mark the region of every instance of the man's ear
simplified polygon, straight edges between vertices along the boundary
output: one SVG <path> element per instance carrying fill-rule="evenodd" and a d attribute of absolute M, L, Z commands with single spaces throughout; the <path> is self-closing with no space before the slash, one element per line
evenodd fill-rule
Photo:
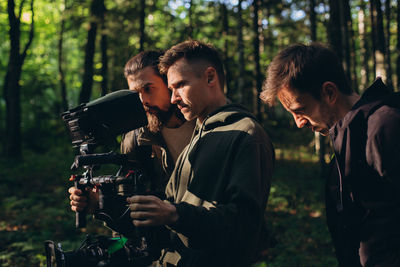
<path fill-rule="evenodd" d="M 214 67 L 209 66 L 211 67 L 207 67 L 205 71 L 205 75 L 207 80 L 207 83 L 210 85 L 214 85 L 217 81 L 218 83 L 218 78 L 217 73 Z"/>
<path fill-rule="evenodd" d="M 339 90 L 335 83 L 329 81 L 322 83 L 321 98 L 322 99 L 323 99 L 329 104 L 335 104 L 338 98 L 339 94 Z"/>

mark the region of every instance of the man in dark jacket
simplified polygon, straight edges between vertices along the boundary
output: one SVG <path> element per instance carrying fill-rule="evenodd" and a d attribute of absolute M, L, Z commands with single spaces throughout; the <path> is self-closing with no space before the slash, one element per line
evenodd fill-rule
<path fill-rule="evenodd" d="M 161 72 L 167 74 L 169 88 L 172 92 L 171 102 L 177 105 L 187 121 L 196 120 L 197 124 L 191 141 L 178 158 L 174 171 L 167 186 L 166 192 L 169 202 L 161 200 L 153 196 L 135 196 L 128 199 L 134 224 L 141 227 L 165 225 L 175 233 L 175 245 L 165 252 L 160 261 L 161 266 L 238 266 L 242 267 L 249 266 L 256 257 L 261 240 L 265 209 L 269 193 L 274 160 L 274 153 L 272 145 L 266 133 L 250 113 L 238 105 L 228 104 L 223 92 L 225 76 L 222 63 L 216 50 L 210 45 L 195 41 L 186 41 L 170 48 L 161 59 L 160 66 Z"/>
<path fill-rule="evenodd" d="M 379 78 L 367 89 L 361 97 L 351 90 L 348 84 L 341 64 L 335 53 L 325 46 L 319 44 L 303 45 L 299 44 L 285 49 L 276 56 L 269 66 L 263 92 L 259 95 L 265 102 L 273 104 L 276 96 L 287 111 L 291 113 L 298 127 L 308 127 L 316 132 L 330 136 L 335 154 L 332 173 L 328 180 L 327 191 L 327 217 L 340 266 L 400 266 L 400 171 L 399 167 L 400 159 L 400 94 L 389 93 L 387 88 Z"/>

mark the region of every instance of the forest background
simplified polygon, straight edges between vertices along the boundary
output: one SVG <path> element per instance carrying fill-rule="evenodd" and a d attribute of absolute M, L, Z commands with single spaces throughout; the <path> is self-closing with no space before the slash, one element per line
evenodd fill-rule
<path fill-rule="evenodd" d="M 325 222 L 324 197 L 324 178 L 330 155 L 329 141 L 306 130 L 296 128 L 288 114 L 279 106 L 270 108 L 260 102 L 258 97 L 268 64 L 279 50 L 293 43 L 317 41 L 330 44 L 340 57 L 353 88 L 360 93 L 379 75 L 392 90 L 398 91 L 400 86 L 400 3 L 389 0 L 354 1 L 318 0 L 215 0 L 78 0 L 5 0 L 0 2 L 0 201 L 0 266 L 45 266 L 43 241 L 49 239 L 62 242 L 66 250 L 77 248 L 85 233 L 74 229 L 74 215 L 69 209 L 67 189 L 71 185 L 68 179 L 71 173 L 69 168 L 77 151 L 71 147 L 69 136 L 60 115 L 64 111 L 113 91 L 128 87 L 123 76 L 124 63 L 132 56 L 143 50 L 152 49 L 165 49 L 177 43 L 191 38 L 213 43 L 220 51 L 226 67 L 227 81 L 226 94 L 233 101 L 244 105 L 254 113 L 270 135 L 276 149 L 277 164 L 266 214 L 274 241 L 257 266 L 336 266 L 333 248 Z M 97 222 L 91 221 L 86 232 L 110 233 Z"/>

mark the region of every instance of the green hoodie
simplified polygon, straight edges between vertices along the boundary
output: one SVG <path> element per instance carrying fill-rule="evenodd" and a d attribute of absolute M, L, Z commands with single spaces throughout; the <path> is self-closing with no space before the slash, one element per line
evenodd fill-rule
<path fill-rule="evenodd" d="M 179 217 L 178 221 L 169 227 L 179 236 L 175 252 L 167 252 L 163 261 L 176 265 L 179 260 L 179 266 L 249 266 L 257 254 L 261 236 L 261 231 L 264 220 L 264 213 L 269 193 L 274 162 L 274 149 L 266 133 L 251 114 L 242 107 L 234 104 L 229 104 L 218 109 L 209 115 L 201 125 L 197 125 L 190 143 L 182 152 L 178 159 L 175 167 L 166 189 L 167 198 L 176 205 Z"/>

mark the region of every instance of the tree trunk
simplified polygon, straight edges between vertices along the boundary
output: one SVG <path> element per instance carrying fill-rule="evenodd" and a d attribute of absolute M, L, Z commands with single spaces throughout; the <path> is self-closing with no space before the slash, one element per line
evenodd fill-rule
<path fill-rule="evenodd" d="M 244 57 L 243 33 L 243 28 L 242 7 L 242 0 L 238 0 L 238 6 L 237 4 L 238 10 L 238 15 L 237 13 L 238 19 L 238 44 L 239 62 L 238 69 L 239 73 L 238 82 L 238 92 L 237 90 L 238 96 L 238 103 L 242 103 L 244 92 L 244 81 L 245 71 L 244 66 L 245 62 Z"/>
<path fill-rule="evenodd" d="M 225 3 L 220 3 L 220 8 L 222 24 L 222 34 L 224 41 L 224 46 L 223 50 L 224 58 L 224 63 L 226 75 L 226 85 L 224 89 L 225 94 L 230 98 L 231 96 L 230 94 L 232 93 L 230 89 L 231 74 L 229 66 L 230 66 L 229 61 L 229 45 L 228 38 L 229 28 L 228 11 Z"/>
<path fill-rule="evenodd" d="M 188 12 L 189 24 L 187 28 L 188 39 L 189 38 L 193 38 L 193 0 L 190 0 L 189 3 L 189 8 Z"/>
<path fill-rule="evenodd" d="M 374 54 L 376 70 L 376 76 L 381 76 L 386 82 L 387 74 L 385 68 L 385 57 L 386 51 L 384 31 L 383 23 L 383 19 L 380 0 L 371 0 L 371 17 L 373 26 L 372 29 L 373 40 L 375 44 L 374 47 Z"/>
<path fill-rule="evenodd" d="M 311 39 L 314 43 L 317 39 L 316 20 L 315 4 L 315 0 L 310 0 L 310 27 Z"/>
<path fill-rule="evenodd" d="M 390 4 L 390 0 L 386 0 L 385 2 L 385 6 L 386 26 L 386 57 L 385 61 L 387 66 L 386 68 L 387 72 L 387 77 L 386 84 L 392 92 L 394 88 L 392 78 L 392 67 L 391 60 L 390 41 L 391 35 L 390 30 L 391 18 L 391 14 L 390 10 L 391 8 Z"/>
<path fill-rule="evenodd" d="M 359 89 L 359 92 L 363 90 L 368 86 L 370 78 L 369 77 L 369 66 L 368 62 L 369 56 L 369 50 L 367 34 L 367 29 L 365 17 L 365 4 L 364 0 L 360 0 L 360 8 L 358 12 L 358 26 L 360 42 L 360 51 L 361 60 L 362 64 L 360 64 L 361 70 L 361 77 L 360 81 L 361 81 Z"/>
<path fill-rule="evenodd" d="M 375 7 L 374 6 L 373 1 L 370 1 L 370 10 L 371 28 L 371 32 L 372 50 L 373 68 L 373 78 L 375 78 L 376 77 L 377 69 L 376 55 L 375 53 L 377 45 L 376 36 L 375 31 L 376 33 L 376 23 L 374 17 L 374 11 Z"/>
<path fill-rule="evenodd" d="M 351 81 L 350 64 L 350 60 L 349 37 L 345 14 L 345 5 L 347 4 L 342 1 L 329 0 L 329 5 L 330 7 L 329 12 L 330 16 L 329 25 L 328 38 L 331 45 L 340 59 L 342 63 L 347 77 L 349 81 Z"/>
<path fill-rule="evenodd" d="M 397 83 L 397 91 L 400 91 L 400 4 L 398 0 L 397 2 L 397 42 L 396 46 L 397 50 L 396 69 Z"/>
<path fill-rule="evenodd" d="M 63 67 L 63 42 L 65 27 L 65 14 L 64 14 L 66 7 L 66 1 L 64 1 L 64 7 L 63 14 L 61 14 L 60 30 L 59 34 L 58 45 L 58 68 L 60 80 L 61 95 L 62 107 L 63 111 L 69 110 L 68 109 L 67 93 L 66 86 L 65 75 Z"/>
<path fill-rule="evenodd" d="M 349 1 L 345 1 L 344 4 L 344 12 L 346 24 L 347 36 L 348 36 L 347 41 L 347 46 L 346 46 L 348 50 L 347 52 L 349 59 L 349 71 L 351 79 L 350 82 L 354 91 L 358 92 L 358 82 L 357 65 L 357 61 L 355 53 L 356 49 L 355 44 L 355 36 L 353 28 L 353 23 L 351 15 L 351 10 L 350 6 Z"/>
<path fill-rule="evenodd" d="M 92 92 L 93 80 L 93 76 L 94 70 L 93 65 L 95 50 L 95 46 L 96 38 L 98 23 L 101 18 L 101 14 L 103 14 L 105 8 L 104 4 L 104 0 L 93 0 L 91 4 L 90 25 L 87 37 L 87 41 L 85 51 L 85 55 L 84 70 L 82 86 L 80 94 L 79 103 L 86 103 L 90 100 Z"/>
<path fill-rule="evenodd" d="M 329 42 L 335 51 L 339 58 L 343 61 L 342 37 L 341 30 L 341 21 L 340 19 L 341 15 L 339 3 L 340 1 L 333 0 L 329 0 L 329 17 L 330 17 L 328 29 L 328 36 Z"/>
<path fill-rule="evenodd" d="M 349 30 L 347 22 L 347 6 L 349 6 L 348 0 L 344 1 L 338 1 L 339 5 L 339 17 L 341 33 L 341 41 L 342 57 L 342 61 L 344 68 L 345 72 L 350 83 L 351 85 L 352 83 L 351 72 L 350 48 L 349 41 L 350 37 Z"/>
<path fill-rule="evenodd" d="M 145 33 L 145 16 L 146 12 L 145 11 L 146 5 L 145 0 L 140 0 L 140 46 L 139 51 L 144 51 Z"/>
<path fill-rule="evenodd" d="M 101 54 L 102 60 L 101 58 L 102 64 L 101 73 L 102 77 L 101 88 L 101 95 L 103 96 L 108 93 L 108 58 L 107 54 L 108 42 L 107 30 L 106 28 L 105 17 L 106 9 L 104 5 L 103 14 L 101 14 L 101 44 L 100 42 L 101 50 Z"/>
<path fill-rule="evenodd" d="M 23 2 L 20 4 L 18 18 L 15 14 L 15 2 L 12 0 L 8 0 L 7 8 L 10 28 L 9 30 L 10 46 L 9 60 L 4 85 L 4 96 L 6 104 L 6 130 L 4 142 L 4 149 L 5 155 L 11 158 L 21 158 L 21 114 L 20 91 L 20 86 L 19 82 L 22 70 L 22 68 L 27 52 L 27 51 L 31 44 L 34 36 L 34 19 L 33 0 L 31 0 L 30 6 L 32 15 L 29 35 L 27 43 L 26 43 L 23 51 L 20 55 L 20 20 L 23 8 Z"/>
<path fill-rule="evenodd" d="M 262 116 L 260 108 L 261 106 L 259 95 L 261 91 L 262 87 L 262 77 L 260 63 L 260 31 L 259 12 L 259 8 L 260 4 L 259 0 L 253 0 L 253 27 L 254 37 L 253 42 L 254 50 L 255 72 L 254 70 L 255 80 L 255 85 L 253 89 L 253 110 L 259 122 L 262 122 Z"/>

